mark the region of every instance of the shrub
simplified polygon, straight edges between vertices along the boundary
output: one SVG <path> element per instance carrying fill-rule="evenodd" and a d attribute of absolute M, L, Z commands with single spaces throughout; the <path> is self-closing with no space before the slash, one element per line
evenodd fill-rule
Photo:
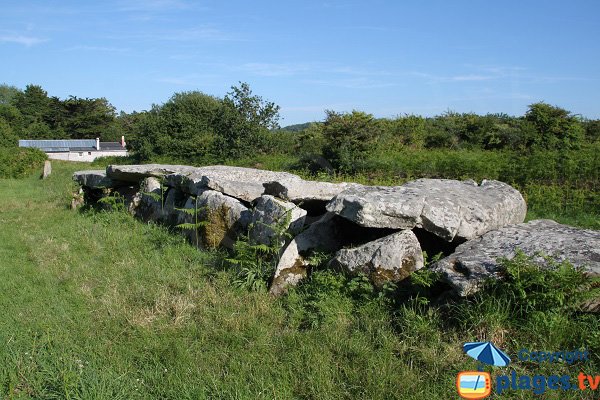
<path fill-rule="evenodd" d="M 533 124 L 537 131 L 537 135 L 531 144 L 537 147 L 549 149 L 557 149 L 561 148 L 568 149 L 576 149 L 581 143 L 585 134 L 584 128 L 579 118 L 568 111 L 561 108 L 541 102 L 539 103 L 531 104 L 525 116 L 525 120 Z"/>
<path fill-rule="evenodd" d="M 559 262 L 547 257 L 548 266 L 542 266 L 529 257 L 520 252 L 511 260 L 506 259 L 500 260 L 504 270 L 504 279 L 488 283 L 488 293 L 484 296 L 493 296 L 504 299 L 509 303 L 512 314 L 515 318 L 527 318 L 530 312 L 563 312 L 570 313 L 578 311 L 583 303 L 600 292 L 592 290 L 594 280 L 586 276 L 583 269 L 575 267 L 567 261 Z"/>
<path fill-rule="evenodd" d="M 551 346 L 558 348 L 564 346 L 583 345 L 590 346 L 595 338 L 581 334 L 585 332 L 594 333 L 598 328 L 598 319 L 589 319 L 581 310 L 586 301 L 599 296 L 598 280 L 587 276 L 582 269 L 574 267 L 568 261 L 558 262 L 548 258 L 546 266 L 542 266 L 532 258 L 519 252 L 514 258 L 501 260 L 503 268 L 503 279 L 488 281 L 483 289 L 470 299 L 459 302 L 453 308 L 452 319 L 457 321 L 460 329 L 474 331 L 489 338 L 495 336 L 501 331 L 511 330 L 542 338 Z"/>
<path fill-rule="evenodd" d="M 11 126 L 4 119 L 0 117 L 0 148 L 7 148 L 11 147 L 13 148 L 17 146 L 18 142 L 18 138 Z"/>
<path fill-rule="evenodd" d="M 47 158 L 47 155 L 38 149 L 28 148 L 0 148 L 0 178 L 21 178 L 31 174 L 36 171 L 41 171 L 44 162 Z"/>
<path fill-rule="evenodd" d="M 324 154 L 338 170 L 346 172 L 353 172 L 359 169 L 360 165 L 365 161 L 371 149 L 377 140 L 381 133 L 381 129 L 378 123 L 371 114 L 367 114 L 363 112 L 353 111 L 350 113 L 339 113 L 329 110 L 326 111 L 327 116 L 323 126 L 323 134 L 326 140 L 326 145 L 324 149 Z"/>

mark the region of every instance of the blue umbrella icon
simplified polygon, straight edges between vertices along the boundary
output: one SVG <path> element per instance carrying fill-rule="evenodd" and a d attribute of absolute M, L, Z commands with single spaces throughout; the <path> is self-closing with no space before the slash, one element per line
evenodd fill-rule
<path fill-rule="evenodd" d="M 463 345 L 463 349 L 466 354 L 478 361 L 485 364 L 496 366 L 507 366 L 511 360 L 506 354 L 495 346 L 490 342 L 468 342 Z"/>

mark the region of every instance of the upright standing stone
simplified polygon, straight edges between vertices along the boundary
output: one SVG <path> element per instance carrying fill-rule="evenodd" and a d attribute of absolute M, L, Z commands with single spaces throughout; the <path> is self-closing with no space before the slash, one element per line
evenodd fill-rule
<path fill-rule="evenodd" d="M 48 160 L 47 159 L 44 163 L 43 171 L 42 175 L 42 179 L 45 179 L 51 175 L 52 170 L 51 166 L 51 162 Z"/>
<path fill-rule="evenodd" d="M 302 229 L 307 212 L 295 204 L 281 200 L 269 195 L 262 195 L 256 202 L 252 215 L 249 232 L 249 238 L 251 242 L 259 244 L 269 245 L 277 245 L 282 246 L 286 241 L 284 237 L 276 237 L 280 234 L 286 233 L 293 236 L 297 235 Z M 277 240 L 281 243 L 273 243 Z"/>
<path fill-rule="evenodd" d="M 270 289 L 270 293 L 275 296 L 280 295 L 286 292 L 288 287 L 295 285 L 308 274 L 309 261 L 307 258 L 313 250 L 331 252 L 339 250 L 342 246 L 342 234 L 340 225 L 337 220 L 339 217 L 332 213 L 326 213 L 321 219 L 314 223 L 307 229 L 292 240 L 285 249 L 281 256 L 275 272 L 274 278 Z"/>

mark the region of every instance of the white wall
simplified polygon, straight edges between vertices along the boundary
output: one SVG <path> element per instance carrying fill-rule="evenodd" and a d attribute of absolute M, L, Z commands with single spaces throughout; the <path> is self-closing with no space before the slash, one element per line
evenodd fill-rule
<path fill-rule="evenodd" d="M 90 162 L 94 161 L 97 157 L 112 156 L 126 156 L 129 154 L 127 152 L 119 151 L 95 151 L 89 152 L 83 151 L 85 152 L 69 152 L 51 153 L 47 153 L 48 157 L 52 159 L 71 161 Z"/>

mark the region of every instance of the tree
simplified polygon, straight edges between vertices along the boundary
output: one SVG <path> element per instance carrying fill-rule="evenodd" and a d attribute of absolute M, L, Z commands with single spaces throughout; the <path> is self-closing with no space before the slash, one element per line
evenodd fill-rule
<path fill-rule="evenodd" d="M 17 147 L 18 139 L 9 123 L 0 117 L 0 148 Z"/>
<path fill-rule="evenodd" d="M 389 130 L 393 138 L 400 142 L 401 145 L 411 146 L 417 148 L 422 148 L 424 143 L 424 139 L 426 135 L 426 121 L 423 117 L 415 115 L 406 115 L 388 121 L 389 127 L 385 130 Z"/>
<path fill-rule="evenodd" d="M 167 103 L 161 105 L 154 105 L 150 111 L 130 118 L 120 117 L 122 123 L 129 124 L 128 130 L 134 134 L 128 140 L 129 146 L 142 161 L 157 157 L 167 157 L 175 160 L 196 162 L 203 158 L 209 158 L 212 153 L 215 134 L 215 121 L 219 114 L 222 105 L 219 99 L 198 91 L 175 93 Z"/>
<path fill-rule="evenodd" d="M 247 83 L 240 82 L 240 87 L 232 86 L 230 92 L 228 92 L 223 100 L 224 103 L 232 105 L 243 118 L 248 122 L 254 125 L 269 129 L 275 129 L 280 128 L 278 124 L 280 107 L 272 102 L 265 101 L 262 97 L 256 95 L 252 95 L 252 91 Z"/>
<path fill-rule="evenodd" d="M 62 102 L 62 111 L 60 106 L 60 102 L 51 101 L 49 117 L 52 116 L 53 120 L 50 126 L 54 125 L 56 129 L 61 128 L 68 137 L 79 139 L 92 139 L 98 137 L 103 139 L 110 130 L 116 116 L 115 109 L 105 98 L 79 98 L 75 96 L 71 96 Z"/>
<path fill-rule="evenodd" d="M 223 99 L 219 114 L 215 122 L 216 141 L 215 146 L 216 154 L 222 158 L 236 158 L 263 151 L 267 145 L 266 137 L 269 129 L 278 128 L 279 112 L 279 106 L 264 100 L 261 96 L 253 95 L 247 83 L 240 83 L 239 87 L 233 86 L 231 91 Z"/>
<path fill-rule="evenodd" d="M 25 126 L 35 123 L 46 123 L 46 120 L 49 115 L 51 110 L 50 105 L 51 101 L 46 92 L 41 86 L 31 84 L 26 86 L 25 90 L 16 94 L 13 100 L 14 104 L 23 116 Z"/>
<path fill-rule="evenodd" d="M 570 149 L 577 148 L 580 144 L 584 136 L 584 128 L 579 118 L 568 111 L 564 109 L 541 102 L 530 105 L 528 110 L 525 115 L 524 119 L 534 125 L 537 134 L 530 144 L 535 147 L 547 149 Z"/>
<path fill-rule="evenodd" d="M 9 85 L 5 84 L 1 84 L 0 87 L 0 105 L 9 105 L 13 102 L 15 97 L 20 93 L 22 93 L 21 90 L 14 86 Z"/>
<path fill-rule="evenodd" d="M 589 120 L 585 122 L 586 139 L 590 142 L 594 142 L 600 140 L 600 120 Z"/>
<path fill-rule="evenodd" d="M 381 134 L 381 129 L 379 125 L 372 115 L 355 110 L 350 113 L 339 113 L 330 110 L 326 110 L 326 118 L 323 124 L 323 132 L 326 142 L 324 150 L 324 155 L 338 170 L 346 172 L 354 172 L 366 158 Z"/>

